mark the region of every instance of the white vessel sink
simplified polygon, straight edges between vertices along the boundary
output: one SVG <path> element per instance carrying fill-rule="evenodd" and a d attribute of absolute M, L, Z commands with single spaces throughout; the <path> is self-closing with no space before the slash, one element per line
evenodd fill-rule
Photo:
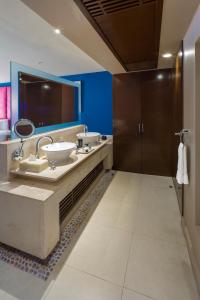
<path fill-rule="evenodd" d="M 98 142 L 100 137 L 100 133 L 94 132 L 88 132 L 86 133 L 81 133 L 77 134 L 77 138 L 82 139 L 83 141 L 83 145 L 88 144 L 94 144 Z"/>
<path fill-rule="evenodd" d="M 49 162 L 62 163 L 66 161 L 68 161 L 67 160 L 74 149 L 76 149 L 76 144 L 74 143 L 66 142 L 62 142 L 60 143 L 54 143 L 43 146 L 41 148 L 45 153 Z"/>

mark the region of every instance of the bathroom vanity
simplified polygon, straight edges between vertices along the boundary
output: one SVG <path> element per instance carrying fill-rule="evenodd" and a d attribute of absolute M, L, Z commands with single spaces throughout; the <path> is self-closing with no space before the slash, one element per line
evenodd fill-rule
<path fill-rule="evenodd" d="M 86 178 L 92 174 L 93 170 L 112 169 L 113 161 L 112 139 L 108 138 L 107 140 L 103 141 L 92 148 L 92 151 L 87 154 L 83 154 L 77 153 L 75 149 L 65 165 L 58 166 L 54 169 L 48 168 L 38 173 L 23 171 L 19 170 L 19 162 L 12 160 L 12 153 L 19 145 L 19 140 L 17 139 L 0 143 L 0 157 L 1 161 L 0 174 L 1 178 L 0 185 L 0 242 L 44 260 L 48 257 L 58 242 L 60 237 L 60 224 L 66 214 L 63 207 L 68 206 L 62 204 L 62 209 L 60 204 L 65 202 L 72 191 Z M 57 142 L 62 141 L 75 142 L 77 133 L 83 132 L 83 125 L 73 126 L 73 127 L 56 130 L 47 133 Z M 26 141 L 24 145 L 24 159 L 34 153 L 36 142 L 40 136 L 46 135 L 44 133 L 39 135 L 35 135 Z"/>

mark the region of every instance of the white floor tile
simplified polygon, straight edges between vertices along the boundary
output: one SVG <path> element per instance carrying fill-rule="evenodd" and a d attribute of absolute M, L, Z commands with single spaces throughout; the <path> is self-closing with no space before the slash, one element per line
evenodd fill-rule
<path fill-rule="evenodd" d="M 124 230 L 130 232 L 134 232 L 136 219 L 135 217 L 139 201 L 142 175 L 127 173 L 120 172 L 116 174 L 116 175 L 112 183 L 104 195 L 101 201 L 97 207 L 90 220 L 90 224 L 107 226 L 116 228 Z"/>
<path fill-rule="evenodd" d="M 132 237 L 130 233 L 120 230 L 109 227 L 100 226 L 91 224 L 89 224 L 77 243 L 74 248 L 67 261 L 67 265 L 71 266 L 80 270 L 99 277 L 119 285 L 123 286 L 126 268 Z"/>
<path fill-rule="evenodd" d="M 174 217 L 176 217 L 180 219 L 180 213 L 176 196 L 176 193 L 174 189 L 169 188 L 163 189 L 165 188 L 159 188 L 151 187 L 147 188 L 144 186 L 142 186 L 140 192 L 140 200 L 139 207 L 140 207 L 144 210 L 145 210 L 158 214 L 174 214 Z"/>
<path fill-rule="evenodd" d="M 50 282 L 42 280 L 30 274 L 20 270 L 7 263 L 0 263 L 0 299 L 5 299 L 5 300 L 9 299 L 30 300 L 41 300 L 43 296 L 48 288 Z"/>
<path fill-rule="evenodd" d="M 170 214 L 164 216 L 163 214 L 159 214 L 148 212 L 144 210 L 138 210 L 136 217 L 135 233 L 137 234 L 146 236 L 152 238 L 159 239 L 175 243 L 179 242 L 180 243 L 185 244 L 185 242 L 182 231 L 181 227 L 181 223 L 179 219 L 177 220 Z"/>
<path fill-rule="evenodd" d="M 171 178 L 158 176 L 136 174 L 125 172 L 117 172 L 113 180 L 90 219 L 85 229 L 80 236 L 69 257 L 55 281 L 45 282 L 33 276 L 0 262 L 0 300 L 94 300 L 197 300 L 198 296 L 181 226 L 181 220 L 175 190 L 168 187 L 173 184 Z"/>
<path fill-rule="evenodd" d="M 74 269 L 69 267 L 64 267 L 46 298 L 46 300 L 106 300 L 121 300 L 122 288 L 106 281 L 100 279 Z"/>
<path fill-rule="evenodd" d="M 150 298 L 141 294 L 139 294 L 133 291 L 126 289 L 124 289 L 123 292 L 122 300 L 152 300 L 152 298 Z"/>
<path fill-rule="evenodd" d="M 19 299 L 15 297 L 11 295 L 10 295 L 5 292 L 1 290 L 0 293 L 0 300 L 17 300 Z"/>
<path fill-rule="evenodd" d="M 111 198 L 106 195 L 102 200 L 102 201 L 96 209 L 91 218 L 90 223 L 95 225 L 96 224 L 102 225 L 105 226 L 109 226 L 120 229 L 130 232 L 133 232 L 135 228 L 136 216 L 135 218 L 138 205 L 139 197 L 134 194 L 127 191 L 121 199 L 120 201 L 111 200 Z"/>
<path fill-rule="evenodd" d="M 136 218 L 135 229 L 135 233 L 141 235 L 145 235 L 148 237 L 165 240 L 171 242 L 178 242 L 185 245 L 185 241 L 182 230 L 181 225 L 181 218 L 174 189 L 166 188 L 162 188 L 153 186 L 149 187 L 141 186 L 140 197 Z"/>
<path fill-rule="evenodd" d="M 186 247 L 171 243 L 153 239 L 141 239 L 137 236 L 133 241 L 128 264 L 125 282 L 125 287 L 159 300 L 194 300 L 198 299 L 197 293 L 191 267 Z"/>
<path fill-rule="evenodd" d="M 136 197 L 138 194 L 138 188 L 140 188 L 143 175 L 139 174 L 122 172 L 117 172 L 112 182 L 112 183 L 107 190 L 101 202 L 105 200 L 109 201 L 113 201 L 112 200 L 121 202 L 127 193 L 131 193 L 131 195 Z"/>
<path fill-rule="evenodd" d="M 142 177 L 142 185 L 148 187 L 157 187 L 168 188 L 170 184 L 171 185 L 173 186 L 173 182 L 171 177 L 159 176 L 152 175 L 148 175 L 144 174 Z"/>

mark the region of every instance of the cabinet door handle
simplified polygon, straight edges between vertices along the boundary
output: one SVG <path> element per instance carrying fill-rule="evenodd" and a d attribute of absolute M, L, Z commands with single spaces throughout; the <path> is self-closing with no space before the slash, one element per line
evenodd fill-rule
<path fill-rule="evenodd" d="M 144 132 L 144 124 L 142 122 L 142 130 L 141 130 L 143 134 Z"/>
<path fill-rule="evenodd" d="M 138 133 L 141 134 L 141 123 L 138 123 Z"/>

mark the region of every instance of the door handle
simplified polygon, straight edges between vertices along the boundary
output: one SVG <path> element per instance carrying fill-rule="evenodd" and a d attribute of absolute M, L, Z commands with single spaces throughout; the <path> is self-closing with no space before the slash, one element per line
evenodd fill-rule
<path fill-rule="evenodd" d="M 138 133 L 141 134 L 141 123 L 138 123 Z"/>
<path fill-rule="evenodd" d="M 141 126 L 142 130 L 141 128 L 142 135 L 144 132 L 144 123 L 143 122 Z"/>

